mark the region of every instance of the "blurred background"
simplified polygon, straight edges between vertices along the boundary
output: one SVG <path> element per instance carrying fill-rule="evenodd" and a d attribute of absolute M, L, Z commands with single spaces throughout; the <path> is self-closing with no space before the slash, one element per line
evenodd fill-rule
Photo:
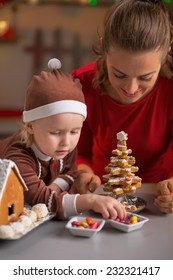
<path fill-rule="evenodd" d="M 37 74 L 42 70 L 48 70 L 47 65 L 48 60 L 53 57 L 59 58 L 62 63 L 62 69 L 69 72 L 93 60 L 94 56 L 92 50 L 92 46 L 97 37 L 97 33 L 102 27 L 103 18 L 108 7 L 116 1 L 110 0 L 0 0 L 0 138 L 8 136 L 19 127 L 26 88 L 33 74 Z M 173 9 L 173 1 L 165 0 L 165 2 L 172 15 Z"/>

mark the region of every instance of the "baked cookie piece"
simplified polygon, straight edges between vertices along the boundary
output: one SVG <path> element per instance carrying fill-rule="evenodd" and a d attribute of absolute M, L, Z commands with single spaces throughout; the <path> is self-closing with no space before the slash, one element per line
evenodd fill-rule
<path fill-rule="evenodd" d="M 128 156 L 127 159 L 128 164 L 133 165 L 136 163 L 136 160 L 134 156 Z"/>
<path fill-rule="evenodd" d="M 118 157 L 118 158 L 122 158 L 127 159 L 129 154 L 133 153 L 132 152 L 132 150 L 130 149 L 124 150 L 122 151 L 118 149 L 114 149 L 113 151 L 112 149 L 112 154 L 115 155 L 119 156 Z"/>
<path fill-rule="evenodd" d="M 113 191 L 113 187 L 112 187 L 108 185 L 109 186 L 105 185 L 104 184 L 103 190 L 106 192 L 112 192 Z"/>
<path fill-rule="evenodd" d="M 135 205 L 130 205 L 126 202 L 122 201 L 124 202 L 121 202 L 125 208 L 127 212 L 134 212 L 138 209 L 137 208 Z"/>
<path fill-rule="evenodd" d="M 118 187 L 117 188 L 113 188 L 112 193 L 117 196 L 123 194 L 123 189 Z"/>
<path fill-rule="evenodd" d="M 113 155 L 110 159 L 110 164 L 117 167 L 123 168 L 128 166 L 129 165 L 128 158 L 127 156 L 127 159 L 115 157 Z"/>

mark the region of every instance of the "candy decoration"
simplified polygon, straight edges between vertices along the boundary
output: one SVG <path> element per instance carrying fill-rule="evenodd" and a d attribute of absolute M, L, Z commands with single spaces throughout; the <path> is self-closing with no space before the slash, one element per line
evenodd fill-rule
<path fill-rule="evenodd" d="M 77 227 L 81 225 L 81 223 L 77 221 L 73 221 L 72 224 L 72 226 L 76 226 Z"/>
<path fill-rule="evenodd" d="M 130 219 L 130 223 L 135 224 L 139 221 L 138 220 L 136 216 L 132 216 Z"/>
<path fill-rule="evenodd" d="M 81 222 L 77 221 L 74 221 L 71 223 L 73 227 L 75 227 L 85 229 L 97 229 L 99 227 L 99 223 L 94 221 L 92 218 L 88 217 L 87 216 L 85 220 Z"/>
<path fill-rule="evenodd" d="M 93 229 L 97 229 L 99 225 L 98 222 L 94 222 L 94 224 L 90 227 Z"/>
<path fill-rule="evenodd" d="M 93 219 L 89 217 L 86 217 L 86 220 L 89 225 L 92 226 L 94 223 Z"/>
<path fill-rule="evenodd" d="M 122 219 L 122 221 L 118 216 L 115 220 L 115 221 L 126 224 L 135 224 L 141 221 L 142 220 L 135 215 L 133 214 L 129 214 L 131 215 L 127 215 L 126 219 Z"/>

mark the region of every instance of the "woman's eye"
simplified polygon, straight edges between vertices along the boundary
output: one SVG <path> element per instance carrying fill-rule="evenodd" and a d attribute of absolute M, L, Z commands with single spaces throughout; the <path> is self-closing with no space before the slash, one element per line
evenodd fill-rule
<path fill-rule="evenodd" d="M 126 77 L 127 76 L 123 75 L 113 73 L 114 76 L 119 79 L 122 79 Z"/>
<path fill-rule="evenodd" d="M 147 77 L 140 77 L 140 80 L 145 81 L 149 81 L 153 78 L 151 76 L 149 77 L 145 76 Z"/>

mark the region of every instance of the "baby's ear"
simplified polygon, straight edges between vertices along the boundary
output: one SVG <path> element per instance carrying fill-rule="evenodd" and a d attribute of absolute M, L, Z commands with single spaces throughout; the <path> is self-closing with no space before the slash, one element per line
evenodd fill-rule
<path fill-rule="evenodd" d="M 26 129 L 29 134 L 33 134 L 33 128 L 32 123 L 26 123 Z"/>

